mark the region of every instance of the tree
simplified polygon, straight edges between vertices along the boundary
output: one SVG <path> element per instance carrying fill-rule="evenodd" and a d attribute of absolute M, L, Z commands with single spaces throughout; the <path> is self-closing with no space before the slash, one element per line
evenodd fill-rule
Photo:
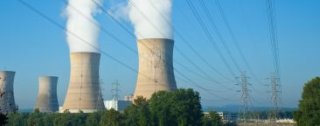
<path fill-rule="evenodd" d="M 122 123 L 123 117 L 120 112 L 117 111 L 113 109 L 111 109 L 109 110 L 104 112 L 101 118 L 100 123 L 101 126 L 122 126 Z"/>
<path fill-rule="evenodd" d="M 33 113 L 9 113 L 8 125 L 13 126 L 81 126 L 89 126 L 93 125 L 110 126 L 124 126 L 122 125 L 131 126 L 200 126 L 201 122 L 202 114 L 199 93 L 194 91 L 191 89 L 180 89 L 170 92 L 162 91 L 155 93 L 149 101 L 142 97 L 138 97 L 131 106 L 125 109 L 124 113 L 121 113 L 112 109 L 108 111 L 97 112 L 93 113 L 71 113 L 67 110 L 63 113 L 40 113 L 37 108 Z"/>
<path fill-rule="evenodd" d="M 53 121 L 54 121 L 54 126 L 72 126 L 73 122 L 72 123 L 73 114 L 72 114 L 69 112 L 63 112 L 65 113 L 60 113 L 56 114 L 56 115 Z"/>
<path fill-rule="evenodd" d="M 41 114 L 43 115 L 42 120 L 43 120 L 43 124 L 40 125 L 44 126 L 54 126 L 54 120 L 53 120 L 55 116 L 55 114 L 53 113 L 44 113 L 46 114 Z"/>
<path fill-rule="evenodd" d="M 139 117 L 136 116 L 136 115 L 138 112 L 136 105 L 133 104 L 129 106 L 129 107 L 124 110 L 124 115 L 125 121 L 124 119 L 124 124 L 130 126 L 128 125 L 133 126 L 139 126 L 138 123 Z"/>
<path fill-rule="evenodd" d="M 150 110 L 153 118 L 153 122 L 157 125 L 162 126 L 177 126 L 175 125 L 184 126 L 196 126 L 201 124 L 202 111 L 201 110 L 200 98 L 199 93 L 194 91 L 191 89 L 178 89 L 178 90 L 171 92 L 161 91 L 154 94 L 152 96 L 149 101 L 150 106 Z"/>
<path fill-rule="evenodd" d="M 101 112 L 94 112 L 96 113 L 92 113 L 88 114 L 88 116 L 86 120 L 86 126 L 98 126 L 99 125 L 100 115 L 101 117 Z"/>
<path fill-rule="evenodd" d="M 297 111 L 294 114 L 294 118 L 298 125 L 301 126 L 311 126 L 320 125 L 320 77 L 317 77 L 306 83 L 304 88 L 303 91 L 302 98 L 299 103 L 299 107 Z"/>
<path fill-rule="evenodd" d="M 80 111 L 80 113 L 74 113 L 72 116 L 72 121 L 71 121 L 73 126 L 81 126 L 85 125 L 86 121 L 87 114 L 83 113 L 83 111 Z"/>
<path fill-rule="evenodd" d="M 42 120 L 43 115 L 44 114 L 40 113 L 39 109 L 35 109 L 34 112 L 29 115 L 27 121 L 28 126 L 41 126 L 43 123 L 43 118 Z"/>
<path fill-rule="evenodd" d="M 221 126 L 223 125 L 221 117 L 219 116 L 217 112 L 209 112 L 208 114 L 203 116 L 202 121 L 202 126 Z"/>
<path fill-rule="evenodd" d="M 28 114 L 21 113 L 15 112 L 11 113 L 9 113 L 8 118 L 8 126 L 26 126 L 27 124 L 27 122 Z"/>
<path fill-rule="evenodd" d="M 174 102 L 171 101 L 174 100 L 170 97 L 173 97 L 173 94 L 169 92 L 164 91 L 160 91 L 158 92 L 153 94 L 149 101 L 150 106 L 150 110 L 152 115 L 153 122 L 158 126 L 164 126 L 177 125 L 176 118 L 173 114 L 172 111 Z"/>
<path fill-rule="evenodd" d="M 200 102 L 200 98 L 199 93 L 194 91 L 191 89 L 180 89 L 171 93 L 175 94 L 173 96 L 173 100 L 171 101 L 175 102 L 176 100 L 176 104 L 174 104 L 174 111 L 177 116 L 178 125 L 182 126 L 189 125 L 193 126 L 195 125 L 199 125 L 201 124 L 202 110 Z"/>
<path fill-rule="evenodd" d="M 2 126 L 7 124 L 8 122 L 8 118 L 6 114 L 0 113 L 0 125 Z"/>
<path fill-rule="evenodd" d="M 134 104 L 133 104 L 127 108 L 124 112 L 125 120 L 125 125 L 132 126 L 147 126 L 152 125 L 152 121 L 150 116 L 151 116 L 149 107 L 149 103 L 148 102 L 145 98 L 141 97 L 136 97 L 138 98 L 134 100 Z"/>

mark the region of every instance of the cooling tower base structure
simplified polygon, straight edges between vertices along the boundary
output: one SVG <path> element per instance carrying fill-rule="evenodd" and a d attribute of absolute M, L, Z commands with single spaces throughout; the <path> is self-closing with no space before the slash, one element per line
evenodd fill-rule
<path fill-rule="evenodd" d="M 15 104 L 14 93 L 13 87 L 14 81 L 15 72 L 11 71 L 0 71 L 0 113 L 6 113 L 13 112 L 17 111 L 18 108 L 17 107 Z"/>
<path fill-rule="evenodd" d="M 148 99 L 152 96 L 153 93 L 160 91 L 171 91 L 176 90 L 177 87 L 174 75 L 173 66 L 173 53 L 174 41 L 170 39 L 142 39 L 138 40 L 139 62 L 139 70 L 137 82 L 134 97 L 141 96 Z"/>
<path fill-rule="evenodd" d="M 100 55 L 99 53 L 87 52 L 78 52 L 76 53 L 71 53 L 70 57 L 71 63 L 70 81 L 64 104 L 60 112 L 68 111 L 72 113 L 76 113 L 81 111 L 87 113 L 93 112 L 105 109 L 102 97 L 100 88 L 99 75 L 99 69 Z"/>
<path fill-rule="evenodd" d="M 39 109 L 40 112 L 57 112 L 59 109 L 59 107 L 57 95 L 57 87 L 58 77 L 50 76 L 41 76 L 43 77 L 39 77 L 39 88 L 37 100 L 36 104 L 35 109 Z"/>

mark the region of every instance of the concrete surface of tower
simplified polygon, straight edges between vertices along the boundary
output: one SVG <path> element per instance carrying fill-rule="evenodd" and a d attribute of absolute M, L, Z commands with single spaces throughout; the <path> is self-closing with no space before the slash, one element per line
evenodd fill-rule
<path fill-rule="evenodd" d="M 68 5 L 66 8 L 67 18 L 67 22 L 66 27 L 68 32 L 66 37 L 70 50 L 71 69 L 70 76 L 70 81 L 68 89 L 64 103 L 60 110 L 62 112 L 67 110 L 70 112 L 74 113 L 82 111 L 86 113 L 93 112 L 105 109 L 100 89 L 99 69 L 100 61 L 100 53 L 99 48 L 98 37 L 100 29 L 96 21 L 94 16 L 98 10 L 97 4 L 100 0 L 92 1 L 94 0 L 68 0 Z M 76 12 L 74 8 L 78 9 Z"/>
<path fill-rule="evenodd" d="M 57 112 L 59 109 L 59 105 L 57 95 L 57 87 L 58 77 L 50 76 L 42 76 L 40 77 L 39 78 L 39 88 L 37 100 L 35 108 L 38 109 L 39 109 L 40 112 Z"/>
<path fill-rule="evenodd" d="M 104 105 L 100 89 L 99 74 L 99 69 L 100 55 L 99 53 L 91 52 L 73 52 L 70 57 L 71 59 L 71 66 L 70 81 L 67 93 L 64 104 L 62 108 L 62 112 L 66 110 L 73 113 L 82 111 L 86 113 L 91 112 L 93 112 L 104 109 Z"/>
<path fill-rule="evenodd" d="M 129 9 L 129 17 L 135 29 L 135 33 L 138 40 L 137 40 L 139 56 L 139 66 L 138 75 L 134 97 L 141 96 L 149 99 L 153 93 L 160 91 L 171 91 L 177 88 L 175 79 L 174 75 L 173 60 L 173 55 L 174 43 L 172 31 L 172 12 L 172 0 L 129 0 Z"/>
<path fill-rule="evenodd" d="M 3 113 L 14 112 L 18 109 L 15 103 L 14 95 L 14 91 L 13 87 L 14 81 L 15 72 L 11 71 L 0 71 L 0 112 Z"/>
<path fill-rule="evenodd" d="M 171 91 L 176 89 L 176 83 L 174 75 L 173 66 L 173 51 L 174 41 L 170 39 L 156 38 L 150 38 L 138 40 L 139 60 L 139 70 L 137 82 L 134 97 L 142 96 L 148 99 L 152 96 L 152 94 L 158 91 Z"/>

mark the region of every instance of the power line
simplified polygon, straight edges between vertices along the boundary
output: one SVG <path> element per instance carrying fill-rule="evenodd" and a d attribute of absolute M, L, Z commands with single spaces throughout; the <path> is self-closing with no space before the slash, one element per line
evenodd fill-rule
<path fill-rule="evenodd" d="M 219 82 L 215 80 L 214 80 L 204 71 L 190 59 L 185 55 L 184 54 L 177 46 L 176 49 L 180 55 L 181 55 L 190 63 L 200 71 L 204 76 L 201 75 L 194 72 L 192 72 L 192 73 L 197 75 L 205 80 L 210 81 L 223 87 L 230 90 L 234 90 L 233 89 L 224 85 L 223 85 Z M 134 37 L 136 36 L 132 33 L 122 24 L 109 13 L 104 9 L 102 5 L 101 5 L 97 2 L 94 0 L 94 1 L 102 11 L 103 12 L 107 14 L 113 20 L 132 36 Z M 146 15 L 143 14 L 140 9 L 136 7 L 134 3 L 130 2 L 132 3 L 128 3 L 132 6 L 135 7 L 142 16 L 157 30 L 162 34 L 158 28 L 153 24 L 151 23 L 150 19 L 147 18 Z M 176 61 L 175 62 L 175 63 L 183 67 L 187 70 L 192 71 L 189 68 L 184 66 L 183 64 Z M 173 69 L 177 72 L 178 70 L 175 68 Z M 142 45 L 146 46 L 145 44 Z M 165 62 L 164 59 L 163 62 Z M 180 74 L 182 74 L 181 71 Z"/>
<path fill-rule="evenodd" d="M 111 92 L 112 92 L 113 100 L 119 100 L 119 90 L 120 92 L 119 87 L 120 85 L 118 81 L 114 81 L 116 82 L 112 83 L 112 87 Z"/>
<path fill-rule="evenodd" d="M 167 24 L 172 26 L 173 31 L 175 32 L 177 36 L 181 38 L 181 39 L 191 50 L 195 55 L 197 55 L 198 58 L 203 62 L 212 70 L 219 75 L 227 80 L 229 80 L 234 81 L 230 79 L 225 76 L 215 68 L 201 55 L 199 53 L 190 43 L 187 39 L 185 39 L 183 35 L 177 30 L 176 29 L 160 11 L 159 13 L 159 10 L 155 7 L 153 2 L 151 0 L 150 2 L 151 6 L 160 14 L 167 23 Z"/>
<path fill-rule="evenodd" d="M 178 53 L 183 57 L 197 69 L 205 76 L 209 78 L 210 78 L 210 76 L 196 64 L 184 54 L 183 53 L 178 47 L 175 47 Z M 165 33 L 160 32 L 160 30 L 154 25 L 156 24 L 153 24 L 147 16 L 140 10 L 139 9 L 135 4 L 135 3 L 129 1 L 129 5 L 130 5 L 135 8 L 137 9 L 137 10 L 143 17 L 144 18 L 156 29 L 159 33 L 163 35 Z M 218 81 L 213 81 L 216 82 Z"/>
<path fill-rule="evenodd" d="M 214 19 L 207 6 L 203 0 L 200 0 L 200 4 L 204 10 L 205 13 L 207 17 L 211 23 L 213 27 L 213 29 L 221 41 L 222 44 L 226 50 L 228 54 L 231 59 L 231 60 L 236 67 L 239 72 L 241 72 L 241 70 L 239 66 L 232 55 L 230 50 L 229 48 L 218 29 L 217 25 L 215 23 Z M 232 31 L 230 26 L 225 17 L 222 9 L 220 5 L 221 4 L 217 4 L 219 5 L 220 14 L 224 17 L 224 21 L 228 28 L 230 33 L 233 38 L 233 41 L 241 55 L 242 52 L 242 58 L 245 62 L 247 60 L 245 59 L 241 49 L 240 50 L 239 43 L 238 45 L 236 38 L 235 40 L 235 36 Z M 256 91 L 257 91 L 253 86 L 252 84 L 252 88 Z M 216 1 L 218 0 L 214 0 Z"/>
<path fill-rule="evenodd" d="M 85 18 L 96 26 L 101 28 L 102 32 L 106 33 L 108 35 L 119 43 L 123 46 L 130 50 L 132 52 L 138 55 L 138 52 L 131 47 L 126 44 L 126 43 L 122 41 L 117 37 L 113 34 L 107 31 L 104 27 L 99 27 L 101 26 L 96 22 L 92 22 L 92 20 L 88 17 L 85 15 L 80 11 L 78 9 L 71 5 L 69 5 L 69 7 Z M 130 35 L 135 38 L 135 35 L 128 30 L 125 26 L 118 21 L 111 15 L 101 6 L 100 6 L 98 2 L 94 1 L 97 6 L 98 4 L 98 6 L 102 11 L 108 15 L 123 29 Z M 206 81 L 207 79 L 207 78 L 193 71 L 188 67 L 187 67 L 181 63 L 177 62 L 176 63 L 181 66 L 186 70 L 191 71 L 191 73 L 192 73 L 205 79 Z M 147 44 L 141 43 L 149 50 L 151 50 L 151 48 L 146 45 Z M 68 2 L 64 0 L 61 1 L 68 5 Z M 143 58 L 149 58 L 147 57 L 140 57 Z"/>
<path fill-rule="evenodd" d="M 58 23 L 37 9 L 33 7 L 33 6 L 22 0 L 16 0 L 20 3 L 32 11 L 48 21 L 57 27 L 68 33 L 73 36 L 85 43 L 101 52 L 104 55 L 108 57 L 114 61 L 120 64 L 126 68 L 134 72 L 137 72 L 138 74 L 138 71 L 128 65 L 123 62 L 122 62 L 114 57 L 108 54 L 102 50 L 89 43 L 89 42 L 85 40 L 76 34 L 72 32 L 67 29 L 62 25 Z M 177 69 L 176 72 L 185 78 L 194 85 L 199 88 L 203 90 L 212 95 L 219 97 L 223 99 L 228 99 L 213 93 L 209 91 L 205 88 L 197 84 L 179 71 Z"/>
<path fill-rule="evenodd" d="M 223 8 L 221 5 L 220 1 L 218 0 L 214 0 L 216 7 L 217 5 L 218 11 L 219 13 L 222 18 L 222 19 L 224 23 L 227 28 L 227 30 L 231 37 L 232 41 L 241 57 L 248 69 L 250 74 L 260 83 L 261 83 L 261 82 L 253 71 L 244 54 L 241 48 L 240 49 L 240 45 L 238 39 L 237 40 L 236 36 L 233 31 L 227 18 Z M 212 0 L 211 2 L 213 2 Z"/>
<path fill-rule="evenodd" d="M 241 91 L 241 96 L 242 108 L 240 112 L 243 119 L 244 124 L 245 126 L 248 121 L 249 115 L 249 110 L 250 100 L 251 98 L 249 92 L 249 84 L 250 86 L 248 79 L 248 77 L 247 77 L 245 72 L 242 72 L 240 76 L 241 77 L 237 77 L 240 79 L 240 84 L 239 84 L 241 87 L 240 93 Z"/>
<path fill-rule="evenodd" d="M 209 24 L 212 24 L 214 32 L 216 33 L 220 40 L 222 44 L 226 50 L 228 54 L 231 59 L 231 60 L 236 67 L 239 72 L 241 72 L 241 70 L 235 59 L 231 53 L 231 52 L 227 44 L 225 43 L 227 43 L 223 38 L 221 34 L 218 29 L 217 25 L 215 23 L 214 19 L 207 6 L 203 0 L 200 0 L 200 4 L 204 10 L 205 13 L 207 17 L 211 23 Z M 227 26 L 232 37 L 233 37 L 233 41 L 236 46 L 238 49 L 238 51 L 242 54 L 242 58 L 245 62 L 246 61 L 237 41 L 234 34 L 233 33 L 229 24 L 225 16 L 222 17 L 224 17 L 224 21 Z M 221 4 L 217 4 L 219 5 L 218 9 L 219 8 L 221 15 L 224 15 L 223 11 L 220 5 Z M 252 84 L 252 88 L 256 91 L 257 91 L 253 86 Z M 216 1 L 218 0 L 214 0 Z"/>
<path fill-rule="evenodd" d="M 225 58 L 222 53 L 220 49 L 213 38 L 213 37 L 209 31 L 208 27 L 207 26 L 202 19 L 198 11 L 195 7 L 190 0 L 186 0 L 186 1 L 194 16 L 200 25 L 206 36 L 208 40 L 212 43 L 213 47 L 217 52 L 219 56 L 222 60 L 225 65 L 230 73 L 231 73 L 232 76 L 235 77 L 235 73 L 233 71 Z"/>
<path fill-rule="evenodd" d="M 274 65 L 275 73 L 278 75 L 276 76 L 280 76 L 280 68 L 279 63 L 280 65 L 279 54 L 278 38 L 277 35 L 277 27 L 275 19 L 274 1 L 272 0 L 266 0 L 267 6 L 267 11 L 268 23 L 270 35 L 269 37 L 270 37 L 271 50 L 273 54 L 274 60 Z"/>
<path fill-rule="evenodd" d="M 188 80 L 189 82 L 190 83 L 201 89 L 205 91 L 209 94 L 214 95 L 212 96 L 216 96 L 220 98 L 225 100 L 229 100 L 229 99 L 216 94 L 206 88 L 203 87 L 197 84 L 193 81 L 185 76 L 185 75 L 178 71 L 176 72 L 179 73 L 182 77 L 186 78 L 187 82 Z"/>
<path fill-rule="evenodd" d="M 99 23 L 93 21 L 79 10 L 75 7 L 69 4 L 69 6 L 68 3 L 68 2 L 64 0 L 60 0 L 65 4 L 68 5 L 68 7 L 69 7 L 73 10 L 79 14 L 87 20 L 101 29 L 101 31 L 105 33 L 107 35 L 111 37 L 112 39 L 116 40 L 116 42 L 123 46 L 130 51 L 136 54 L 137 54 L 137 51 L 131 47 L 127 45 L 124 41 L 120 40 L 117 36 L 112 33 L 106 30 L 108 29 L 105 28 L 100 26 Z M 99 3 L 94 3 L 97 4 Z"/>
<path fill-rule="evenodd" d="M 182 63 L 175 61 L 175 63 L 183 67 L 185 70 L 192 71 L 191 73 L 196 75 L 204 79 L 205 80 L 213 82 L 218 84 L 221 85 L 220 82 L 217 81 L 210 78 L 208 74 L 207 74 L 198 66 L 191 60 L 188 58 L 177 48 L 177 49 L 181 55 L 183 55 L 188 61 L 190 63 L 200 70 L 200 72 L 204 74 L 206 76 L 202 76 L 202 75 L 197 73 L 193 71 L 189 68 L 182 64 Z M 114 35 L 106 30 L 104 27 L 101 27 L 102 32 L 103 32 L 110 36 L 123 46 L 125 47 L 136 54 L 138 52 L 131 47 L 126 44 Z M 132 36 L 135 37 L 135 35 L 130 32 L 130 31 L 114 18 L 113 17 L 113 16 L 108 13 L 103 7 L 99 5 L 99 3 L 94 1 L 103 12 L 107 14 L 115 21 L 127 32 Z M 99 24 L 95 22 L 91 22 L 93 21 L 77 9 L 71 5 L 69 5 L 70 8 L 74 10 L 82 16 L 86 18 L 89 21 L 94 24 L 98 27 L 99 27 Z M 143 46 L 147 47 L 150 51 L 151 49 L 148 47 L 143 42 Z M 61 0 L 66 4 L 68 4 L 65 0 Z M 231 89 L 231 88 L 226 87 L 226 88 Z M 141 58 L 145 58 L 147 57 L 143 57 Z"/>
<path fill-rule="evenodd" d="M 201 75 L 194 72 L 191 73 L 195 74 L 200 77 L 206 80 L 211 81 L 215 83 L 219 82 L 210 78 L 208 74 L 207 74 L 198 66 L 194 63 L 193 62 L 193 61 L 186 57 L 182 52 L 182 51 L 179 50 L 180 49 L 176 47 L 177 51 L 178 50 L 179 54 L 183 56 L 184 58 L 188 60 L 189 64 L 190 63 L 200 71 L 204 76 Z M 135 38 L 136 36 L 132 33 L 122 24 L 109 13 L 97 2 L 94 0 L 94 1 L 102 11 L 104 13 L 105 13 L 123 29 L 130 35 L 134 37 Z M 187 66 L 186 68 L 183 64 L 176 61 L 175 62 L 175 63 L 181 66 L 187 70 L 191 71 L 193 70 L 190 70 Z M 150 51 L 150 48 L 146 46 L 148 45 L 143 44 L 143 46 L 147 47 Z M 210 79 L 208 79 L 209 77 Z"/>
<path fill-rule="evenodd" d="M 196 64 L 190 59 L 185 55 L 184 54 L 177 46 L 176 48 L 177 52 L 187 60 L 188 60 L 188 62 L 192 64 L 195 67 L 205 76 L 212 79 L 209 80 L 213 80 L 213 82 L 218 84 L 225 87 L 227 87 L 221 84 L 219 84 L 219 82 L 215 80 L 214 80 L 204 71 Z M 135 4 L 136 3 L 130 2 L 129 1 L 129 5 L 131 5 L 131 6 L 136 8 L 139 13 L 152 25 L 160 34 L 165 34 L 161 32 L 160 31 L 155 25 L 155 24 L 152 23 L 148 17 L 147 19 L 147 16 L 140 10 L 139 9 Z M 167 21 L 168 24 L 168 19 L 164 19 L 166 18 L 163 19 Z"/>
<path fill-rule="evenodd" d="M 90 46 L 96 49 L 102 53 L 104 55 L 108 57 L 112 60 L 118 63 L 128 69 L 132 71 L 137 72 L 137 70 L 136 70 L 130 66 L 114 57 L 111 55 L 105 52 L 94 45 L 92 44 L 90 44 L 90 42 L 82 38 L 76 34 L 72 32 L 67 29 L 62 25 L 58 23 L 37 9 L 35 8 L 31 5 L 23 0 L 16 0 L 26 7 L 43 18 L 52 24 L 66 32 L 78 39 L 89 46 Z"/>
<path fill-rule="evenodd" d="M 255 74 L 252 72 L 251 68 L 246 59 L 239 45 L 239 43 L 235 36 L 235 35 L 232 30 L 230 25 L 225 15 L 221 5 L 219 1 L 220 0 L 214 0 L 218 8 L 219 12 L 222 17 L 224 23 L 227 27 L 229 34 L 231 35 L 232 41 L 236 47 L 242 59 L 245 63 L 248 68 L 250 73 L 254 76 L 254 78 L 260 82 L 257 78 Z M 240 73 L 241 71 L 241 70 L 239 66 L 232 55 L 230 50 L 228 46 L 219 31 L 217 26 L 214 21 L 212 14 L 203 0 L 200 0 L 200 3 L 205 12 L 205 13 L 212 25 L 214 30 L 220 39 L 225 48 L 226 48 L 227 52 L 231 59 L 234 64 Z M 252 84 L 252 88 L 256 91 L 256 90 Z"/>
<path fill-rule="evenodd" d="M 276 1 L 270 0 L 266 0 L 267 9 L 268 25 L 269 26 L 271 50 L 273 55 L 274 61 L 273 59 L 274 65 L 274 67 L 275 71 L 271 78 L 272 96 L 273 111 L 271 115 L 271 121 L 274 123 L 277 118 L 277 113 L 278 115 L 280 101 L 281 97 L 280 94 L 282 89 L 281 88 L 280 68 L 279 51 L 278 41 L 277 32 L 277 27 L 275 19 L 275 13 L 274 2 Z"/>
<path fill-rule="evenodd" d="M 233 56 L 227 44 L 227 43 L 222 36 L 218 29 L 217 25 L 216 25 L 213 17 L 210 12 L 210 11 L 207 6 L 204 2 L 203 0 L 200 0 L 200 4 L 202 7 L 205 13 L 205 14 L 209 20 L 211 25 L 213 28 L 213 30 L 216 34 L 220 40 L 222 44 L 226 50 L 226 51 L 232 62 L 235 66 L 239 73 L 240 71 L 241 73 L 241 69 Z"/>
<path fill-rule="evenodd" d="M 279 107 L 280 97 L 279 93 L 280 95 L 281 92 L 279 88 L 280 84 L 279 86 L 279 82 L 280 78 L 279 78 L 274 74 L 273 74 L 270 79 L 271 80 L 271 84 L 272 96 L 271 98 L 273 106 L 273 110 L 271 114 L 271 117 L 270 118 L 272 122 L 275 122 L 278 117 Z"/>

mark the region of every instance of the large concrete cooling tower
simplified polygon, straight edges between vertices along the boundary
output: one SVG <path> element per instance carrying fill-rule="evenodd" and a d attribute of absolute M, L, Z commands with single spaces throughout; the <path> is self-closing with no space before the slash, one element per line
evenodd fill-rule
<path fill-rule="evenodd" d="M 58 77 L 48 76 L 41 76 L 43 77 L 39 77 L 39 88 L 37 100 L 35 108 L 38 109 L 39 109 L 40 112 L 57 112 L 59 109 L 59 107 L 57 95 L 57 85 Z"/>
<path fill-rule="evenodd" d="M 152 96 L 152 94 L 158 91 L 171 91 L 177 89 L 176 85 L 173 68 L 173 53 L 174 41 L 170 39 L 142 39 L 138 41 L 139 59 L 139 70 L 137 82 L 134 97 L 142 96 L 148 99 Z"/>
<path fill-rule="evenodd" d="M 15 104 L 14 96 L 14 92 L 13 88 L 15 72 L 11 71 L 0 71 L 0 112 L 3 113 L 13 112 L 17 110 L 17 106 Z"/>
<path fill-rule="evenodd" d="M 81 111 L 88 113 L 89 112 L 93 112 L 104 109 L 104 105 L 100 89 L 99 80 L 99 69 L 100 55 L 99 53 L 87 52 L 73 52 L 75 53 L 71 53 L 71 64 L 70 81 L 66 97 L 61 111 L 63 111 L 68 110 L 68 111 L 73 113 Z"/>

